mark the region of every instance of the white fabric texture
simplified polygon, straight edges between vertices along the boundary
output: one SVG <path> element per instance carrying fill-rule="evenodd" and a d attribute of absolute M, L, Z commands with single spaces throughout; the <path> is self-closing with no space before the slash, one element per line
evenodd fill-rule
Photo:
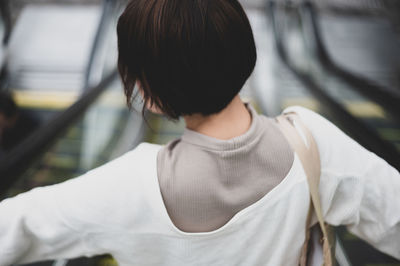
<path fill-rule="evenodd" d="M 228 223 L 214 231 L 202 233 L 185 233 L 176 228 L 169 218 L 161 196 L 156 170 L 157 153 L 162 146 L 144 143 L 134 150 L 111 162 L 91 171 L 84 175 L 56 185 L 38 188 L 0 202 L 0 266 L 56 258 L 69 258 L 109 253 L 122 265 L 297 265 L 305 235 L 305 222 L 309 204 L 309 194 L 307 182 L 301 163 L 296 155 L 290 171 L 283 181 L 258 201 L 237 213 Z M 332 225 L 346 225 L 352 232 L 382 251 L 400 260 L 400 173 L 373 153 L 366 150 L 325 119 L 312 111 L 299 107 L 292 107 L 285 110 L 298 113 L 305 125 L 309 128 L 317 143 L 321 158 L 320 197 L 325 220 Z"/>

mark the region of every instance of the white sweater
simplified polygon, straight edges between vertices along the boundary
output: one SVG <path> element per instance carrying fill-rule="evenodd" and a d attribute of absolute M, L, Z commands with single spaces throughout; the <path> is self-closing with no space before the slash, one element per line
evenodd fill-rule
<path fill-rule="evenodd" d="M 38 188 L 0 202 L 0 265 L 6 265 L 58 258 L 69 258 L 111 253 L 120 265 L 221 265 L 297 265 L 305 234 L 305 223 L 309 202 L 309 195 L 306 177 L 298 157 L 296 155 L 290 171 L 283 181 L 257 202 L 240 211 L 225 225 L 214 231 L 203 233 L 185 233 L 176 228 L 169 218 L 161 195 L 157 177 L 156 157 L 161 146 L 143 143 L 134 150 L 84 175 L 56 185 Z M 400 173 L 374 154 L 366 150 L 347 136 L 328 121 L 312 111 L 299 107 L 293 107 L 286 110 L 297 112 L 308 127 L 316 140 L 321 155 L 321 173 L 320 190 L 321 202 L 325 220 L 332 225 L 347 225 L 349 230 L 382 251 L 400 259 Z"/>

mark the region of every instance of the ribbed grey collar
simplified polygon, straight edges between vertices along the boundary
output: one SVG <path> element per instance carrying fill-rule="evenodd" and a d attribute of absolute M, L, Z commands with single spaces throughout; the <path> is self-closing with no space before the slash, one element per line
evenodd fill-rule
<path fill-rule="evenodd" d="M 242 135 L 233 138 L 228 140 L 223 140 L 208 136 L 186 128 L 184 130 L 181 140 L 188 143 L 204 147 L 209 149 L 216 150 L 228 150 L 237 149 L 252 142 L 254 140 L 262 133 L 259 116 L 253 107 L 249 103 L 245 103 L 245 104 L 251 115 L 252 119 L 250 127 L 247 132 Z"/>

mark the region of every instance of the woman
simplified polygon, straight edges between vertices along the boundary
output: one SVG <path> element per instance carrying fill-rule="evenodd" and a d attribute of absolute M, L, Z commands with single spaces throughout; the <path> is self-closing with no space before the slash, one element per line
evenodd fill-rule
<path fill-rule="evenodd" d="M 129 103 L 139 91 L 147 108 L 174 119 L 183 116 L 187 126 L 182 137 L 163 146 L 144 143 L 125 155 L 82 176 L 57 185 L 39 188 L 4 201 L 0 205 L 0 233 L 0 265 L 38 260 L 110 253 L 122 265 L 297 265 L 305 235 L 305 226 L 309 204 L 309 194 L 306 177 L 301 164 L 273 119 L 257 114 L 252 107 L 239 99 L 238 93 L 254 68 L 256 57 L 254 40 L 248 20 L 239 3 L 234 0 L 131 0 L 118 22 L 119 69 Z M 318 146 L 321 161 L 320 194 L 325 222 L 334 225 L 347 225 L 350 231 L 369 242 L 380 250 L 400 259 L 400 173 L 374 154 L 366 150 L 325 119 L 311 111 L 300 107 L 293 107 L 286 110 L 296 112 L 311 132 Z"/>

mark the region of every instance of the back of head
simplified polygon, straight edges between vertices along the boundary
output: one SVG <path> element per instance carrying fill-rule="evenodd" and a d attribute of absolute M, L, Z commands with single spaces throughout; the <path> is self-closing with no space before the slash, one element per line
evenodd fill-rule
<path fill-rule="evenodd" d="M 242 87 L 254 68 L 256 60 L 256 50 L 253 35 L 248 19 L 241 6 L 237 0 L 131 0 L 119 19 L 117 28 L 119 53 L 118 64 L 128 102 L 133 100 L 135 83 L 139 82 L 146 103 L 157 106 L 167 116 L 175 119 L 182 115 L 189 115 L 197 113 L 204 115 L 217 113 L 224 109 Z"/>

